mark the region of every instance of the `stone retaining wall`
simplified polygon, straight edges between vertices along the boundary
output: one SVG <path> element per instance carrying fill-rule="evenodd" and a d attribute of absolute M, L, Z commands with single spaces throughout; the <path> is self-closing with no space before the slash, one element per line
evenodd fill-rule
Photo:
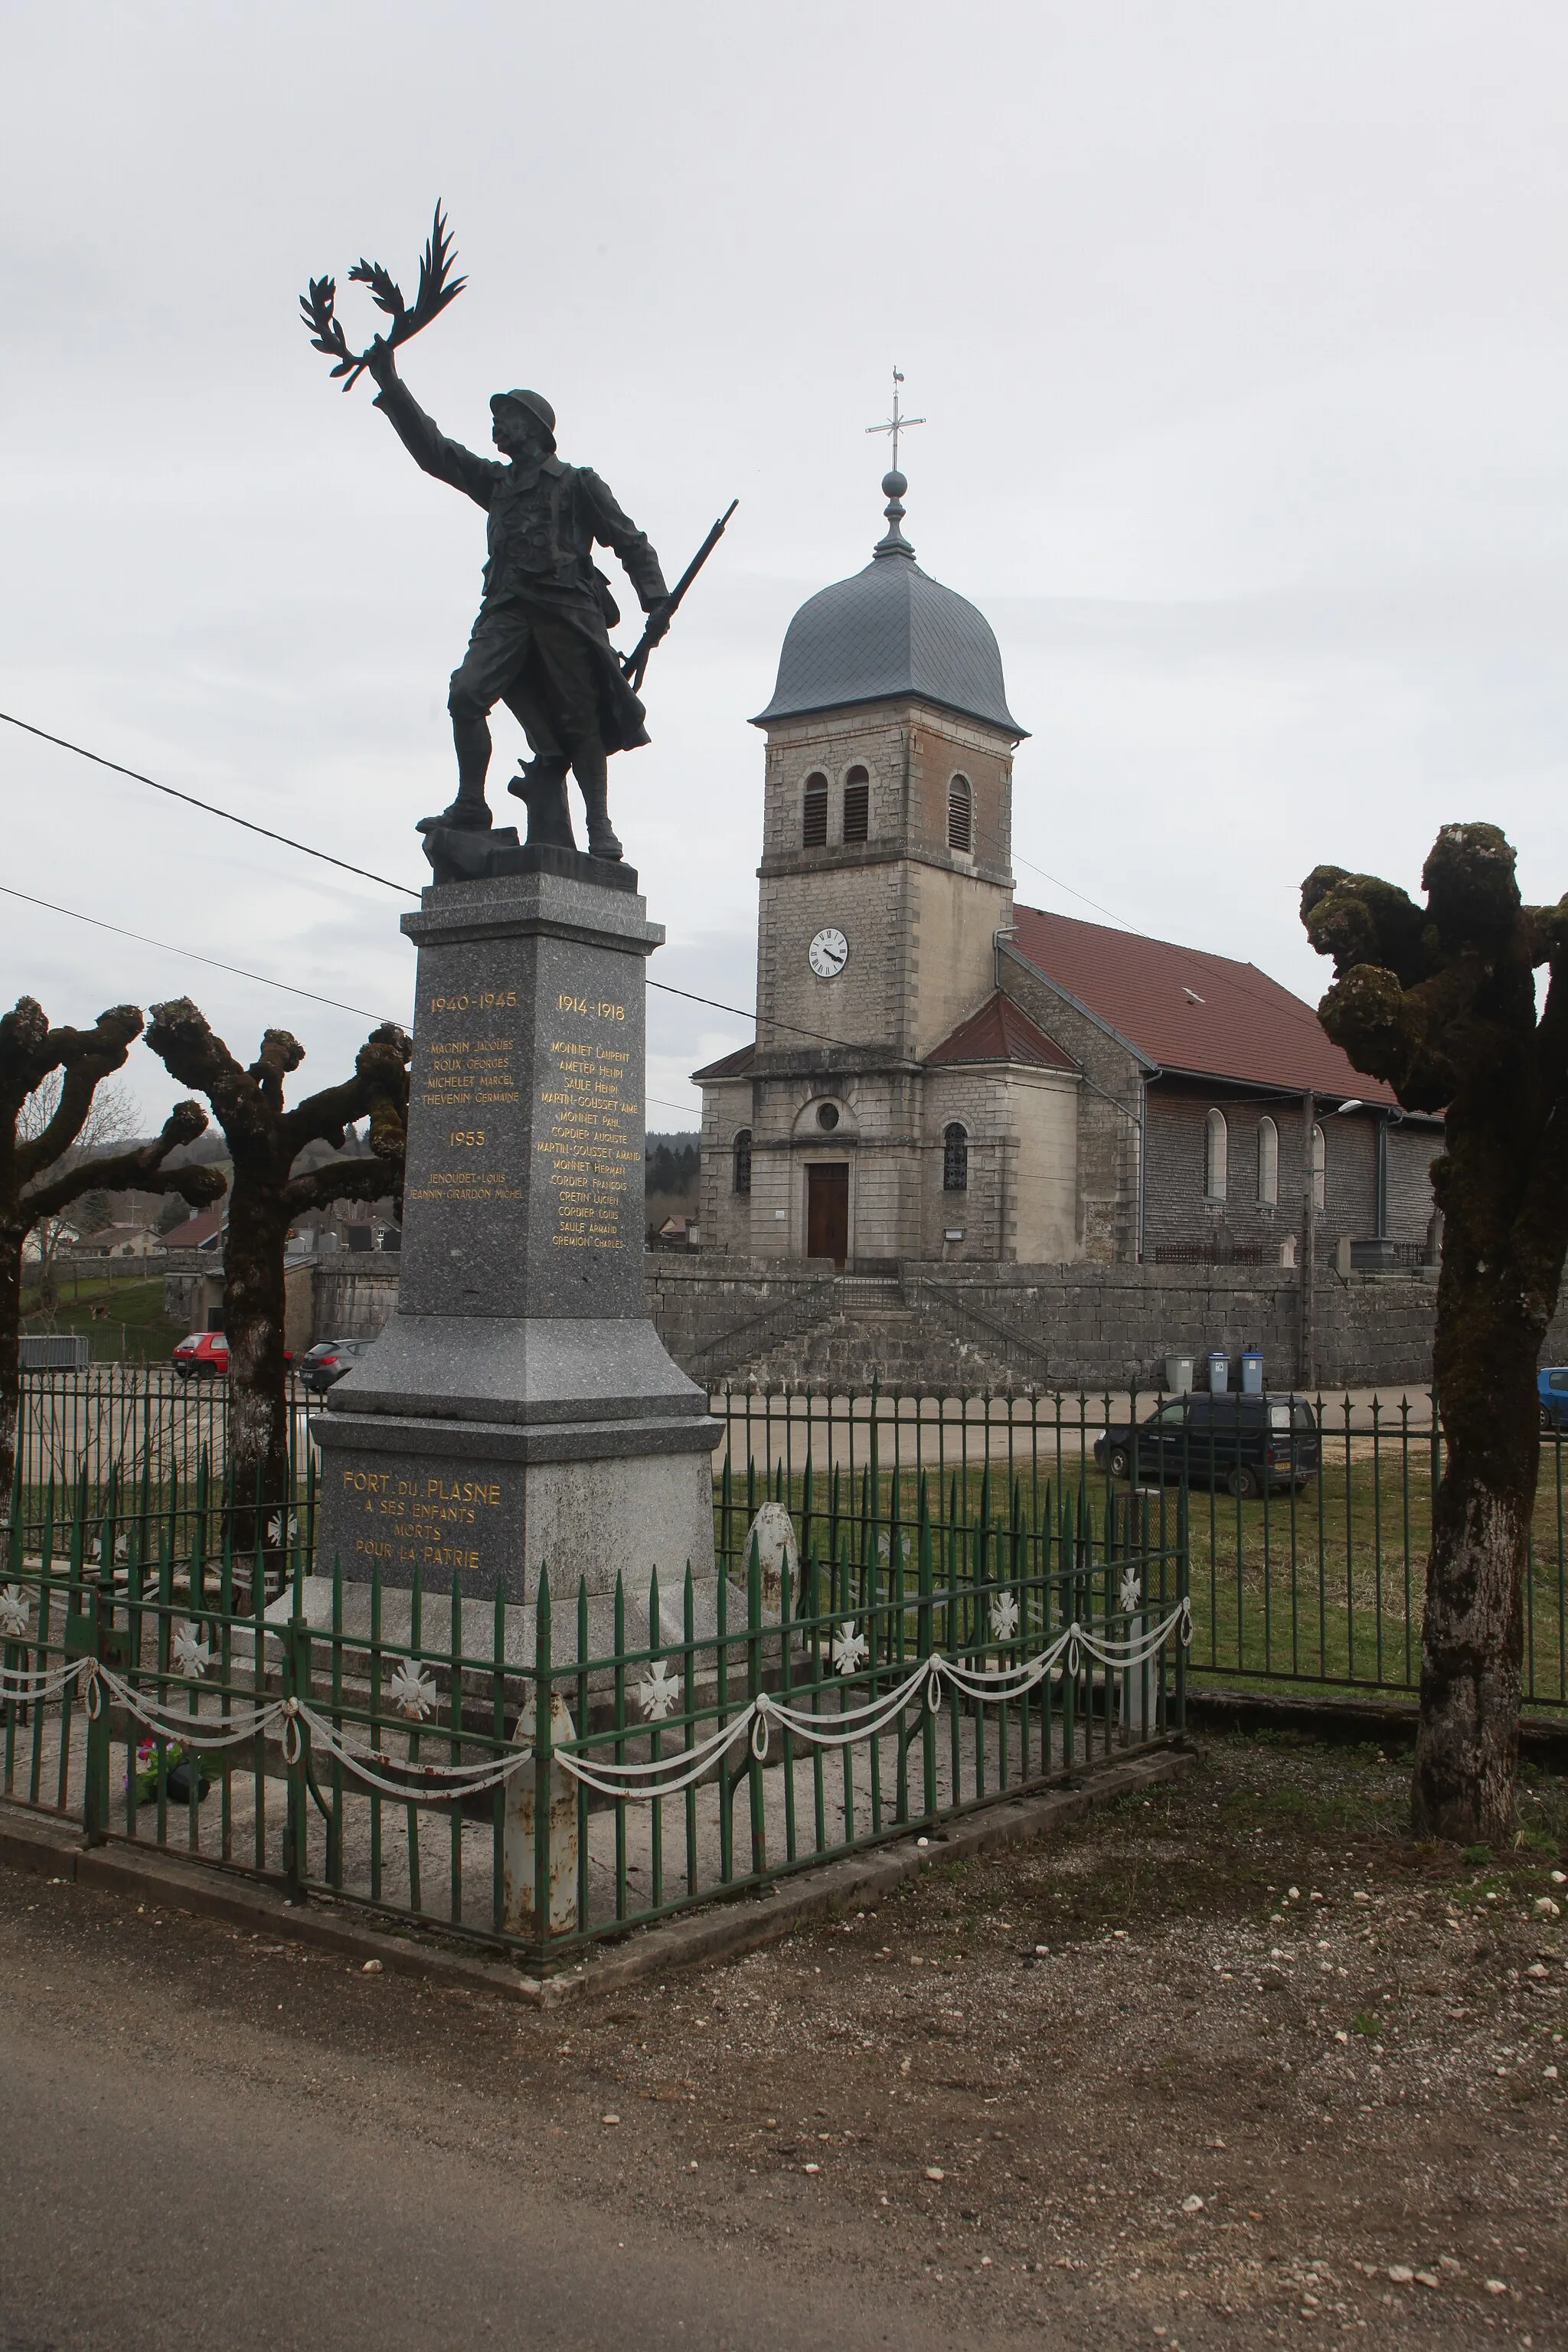
<path fill-rule="evenodd" d="M 650 1258 L 647 1274 L 650 1310 L 672 1355 L 700 1377 L 868 1386 L 872 1376 L 907 1390 L 989 1384 L 1117 1388 L 1157 1382 L 1167 1353 L 1201 1359 L 1211 1349 L 1261 1346 L 1269 1385 L 1291 1385 L 1297 1375 L 1300 1306 L 1296 1269 L 1219 1266 L 902 1267 L 899 1279 L 878 1285 L 842 1276 L 828 1286 L 816 1264 Z M 1320 1265 L 1316 1293 L 1317 1368 L 1321 1386 L 1419 1384 L 1428 1380 L 1436 1282 L 1430 1272 L 1340 1276 Z M 1561 1308 L 1547 1338 L 1543 1361 L 1568 1361 L 1568 1316 Z"/>

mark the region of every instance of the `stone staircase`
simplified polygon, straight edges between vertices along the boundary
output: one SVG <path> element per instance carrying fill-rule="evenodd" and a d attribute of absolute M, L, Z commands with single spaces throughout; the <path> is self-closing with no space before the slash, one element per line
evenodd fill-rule
<path fill-rule="evenodd" d="M 837 1276 L 822 1312 L 792 1330 L 769 1336 L 743 1369 L 759 1384 L 859 1392 L 876 1382 L 883 1391 L 959 1394 L 1046 1384 L 1045 1352 L 1022 1334 L 952 1297 L 942 1286 L 887 1276 Z"/>

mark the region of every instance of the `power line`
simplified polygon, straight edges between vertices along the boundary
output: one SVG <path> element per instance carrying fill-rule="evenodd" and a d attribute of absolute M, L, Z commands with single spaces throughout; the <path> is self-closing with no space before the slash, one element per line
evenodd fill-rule
<path fill-rule="evenodd" d="M 188 960 L 337 1009 L 345 1010 L 377 1023 L 392 1017 L 369 1011 L 231 964 L 159 940 L 0 884 L 0 893 L 24 902 Z"/>
<path fill-rule="evenodd" d="M 317 860 L 417 900 L 421 891 L 331 855 L 158 781 L 2 710 L 0 720 L 106 769 L 142 783 L 156 792 Z M 314 1001 L 358 1013 L 363 1010 L 239 968 L 152 940 L 39 899 L 30 901 L 72 918 L 204 963 Z M 1203 967 L 1208 978 L 1268 1006 L 1274 1011 L 1321 1034 L 1316 1017 L 1307 1012 L 1292 1013 L 1221 971 L 1214 970 L 1206 959 Z M 1058 888 L 1100 913 L 1120 929 L 1131 931 L 1134 929 L 1116 913 L 1016 851 L 1014 857 Z M 649 979 L 647 986 L 757 1024 L 755 1012 L 736 1007 Z M 822 1033 L 775 1018 L 769 1026 L 833 1046 L 840 1045 L 844 1041 Z M 13 891 L 7 895 L 26 899 L 27 894 Z M 1203 951 L 1183 950 L 1198 956 Z"/>
<path fill-rule="evenodd" d="M 342 870 L 416 898 L 420 895 L 417 890 L 326 853 L 141 773 L 1 710 L 0 720 L 119 774 L 143 783 L 156 792 Z"/>
<path fill-rule="evenodd" d="M 1306 1009 L 1292 1010 L 1235 978 L 1230 972 L 1215 967 L 1231 960 L 1212 957 L 1212 952 L 1181 948 L 1178 951 L 1194 958 L 1194 968 L 1201 969 L 1210 983 L 1216 982 L 1268 1007 L 1270 1011 L 1312 1031 L 1321 1039 L 1324 1034 L 1316 1014 Z M 1025 865 L 1058 887 L 1107 916 L 1117 928 L 1135 937 L 1144 937 L 1122 918 L 1015 851 L 1015 861 Z"/>

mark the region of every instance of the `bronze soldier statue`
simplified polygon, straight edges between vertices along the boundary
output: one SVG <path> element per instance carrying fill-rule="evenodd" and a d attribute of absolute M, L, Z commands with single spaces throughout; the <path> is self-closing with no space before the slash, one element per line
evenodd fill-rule
<path fill-rule="evenodd" d="M 522 725 L 533 757 L 507 788 L 529 805 L 529 841 L 574 847 L 565 781 L 570 767 L 584 799 L 590 855 L 615 861 L 623 855 L 607 812 L 607 754 L 647 743 L 644 706 L 625 675 L 606 632 L 619 618 L 607 582 L 591 559 L 595 541 L 616 551 L 648 618 L 644 646 L 658 642 L 668 625 L 669 598 L 658 555 L 595 471 L 564 463 L 556 454 L 554 412 L 542 394 L 522 389 L 492 396 L 492 436 L 501 461 L 482 457 L 442 435 L 399 378 L 391 345 L 378 337 L 363 361 L 379 388 L 375 401 L 420 467 L 487 509 L 489 553 L 481 604 L 465 656 L 452 675 L 448 699 L 458 766 L 458 796 L 446 810 L 420 821 L 420 831 L 483 831 L 492 826 L 485 783 L 492 747 L 487 715 L 502 700 Z"/>

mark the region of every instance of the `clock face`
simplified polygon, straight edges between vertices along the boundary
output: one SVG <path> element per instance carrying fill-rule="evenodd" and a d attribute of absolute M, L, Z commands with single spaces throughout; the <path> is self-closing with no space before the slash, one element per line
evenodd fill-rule
<path fill-rule="evenodd" d="M 818 978 L 826 979 L 837 975 L 845 967 L 849 952 L 847 940 L 840 929 L 829 927 L 819 930 L 811 941 L 808 950 L 808 961 L 811 970 Z"/>

